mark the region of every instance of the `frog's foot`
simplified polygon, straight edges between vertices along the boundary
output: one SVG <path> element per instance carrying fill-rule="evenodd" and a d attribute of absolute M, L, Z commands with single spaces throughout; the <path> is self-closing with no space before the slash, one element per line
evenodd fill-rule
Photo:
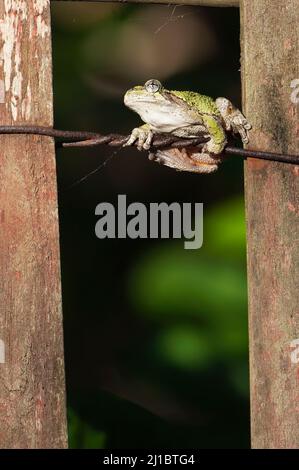
<path fill-rule="evenodd" d="M 215 172 L 218 168 L 218 164 L 220 163 L 220 158 L 214 157 L 208 154 L 200 152 L 198 148 L 194 147 L 188 147 L 179 149 L 175 148 L 168 148 L 161 150 L 149 154 L 149 159 L 161 164 L 180 171 L 199 173 L 204 173 L 206 174 Z"/>
<path fill-rule="evenodd" d="M 228 99 L 221 97 L 216 99 L 216 105 L 218 108 L 224 121 L 226 128 L 226 130 L 231 131 L 235 134 L 239 133 L 241 137 L 243 143 L 246 144 L 249 142 L 248 132 L 252 127 L 240 110 L 235 107 Z"/>
<path fill-rule="evenodd" d="M 137 128 L 134 128 L 128 140 L 124 145 L 124 146 L 128 146 L 133 145 L 137 140 L 137 146 L 138 150 L 149 150 L 150 148 L 153 137 L 153 133 L 150 128 L 147 124 L 144 125 Z"/>

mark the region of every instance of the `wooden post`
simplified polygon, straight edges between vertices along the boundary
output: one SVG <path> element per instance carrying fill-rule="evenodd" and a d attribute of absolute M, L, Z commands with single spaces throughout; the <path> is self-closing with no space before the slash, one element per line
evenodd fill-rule
<path fill-rule="evenodd" d="M 2 348 L 0 364 L 0 448 L 62 448 L 67 446 L 66 429 L 64 367 L 60 275 L 58 221 L 55 158 L 54 144 L 51 138 L 32 136 L 10 136 L 0 136 L 0 337 Z M 50 9 L 50 0 L 0 0 L 0 122 L 5 125 L 16 124 L 37 124 L 47 126 L 52 126 L 52 91 Z"/>
<path fill-rule="evenodd" d="M 252 447 L 257 448 L 299 448 L 299 365 L 295 355 L 291 356 L 293 340 L 299 339 L 299 166 L 249 159 L 246 164 L 245 173 L 248 253 L 249 315 L 251 398 L 251 417 Z M 299 79 L 299 15 L 298 0 L 242 0 L 241 5 L 243 97 L 245 112 L 253 127 L 250 137 L 250 148 L 299 154 L 298 101 L 291 86 Z"/>

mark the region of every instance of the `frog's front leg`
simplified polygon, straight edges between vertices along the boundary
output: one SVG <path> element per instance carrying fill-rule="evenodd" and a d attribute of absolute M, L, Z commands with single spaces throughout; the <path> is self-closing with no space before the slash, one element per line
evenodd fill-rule
<path fill-rule="evenodd" d="M 246 144 L 249 142 L 248 132 L 252 127 L 240 110 L 235 107 L 227 98 L 220 97 L 216 99 L 216 105 L 218 108 L 225 124 L 226 130 L 231 131 L 236 134 L 239 133 L 241 137 L 243 143 Z"/>
<path fill-rule="evenodd" d="M 137 146 L 138 150 L 149 150 L 150 148 L 153 137 L 153 133 L 149 125 L 145 124 L 137 128 L 134 128 L 128 140 L 124 145 L 124 146 L 128 146 L 133 145 L 137 140 Z"/>

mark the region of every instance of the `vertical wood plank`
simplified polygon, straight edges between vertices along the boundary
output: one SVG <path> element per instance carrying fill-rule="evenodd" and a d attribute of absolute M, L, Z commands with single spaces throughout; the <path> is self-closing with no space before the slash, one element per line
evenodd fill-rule
<path fill-rule="evenodd" d="M 299 365 L 292 354 L 292 342 L 299 337 L 299 166 L 249 159 L 245 166 L 248 260 L 251 406 L 252 447 L 257 448 L 299 448 Z M 253 126 L 250 142 L 250 148 L 299 154 L 298 101 L 291 86 L 294 79 L 299 79 L 299 15 L 298 0 L 241 0 L 241 23 L 243 100 L 245 113 Z"/>
<path fill-rule="evenodd" d="M 0 360 L 0 448 L 62 448 L 67 446 L 66 429 L 65 394 L 59 250 L 55 155 L 54 143 L 51 138 L 31 136 L 0 136 L 0 339 L 4 348 L 4 362 Z M 0 122 L 5 125 L 14 124 L 35 124 L 51 126 L 53 117 L 50 0 L 0 0 Z"/>

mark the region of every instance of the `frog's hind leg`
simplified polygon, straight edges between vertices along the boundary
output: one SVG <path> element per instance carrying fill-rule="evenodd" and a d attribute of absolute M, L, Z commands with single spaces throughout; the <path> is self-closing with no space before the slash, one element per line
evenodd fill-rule
<path fill-rule="evenodd" d="M 220 158 L 214 157 L 206 153 L 202 153 L 195 147 L 181 148 L 183 149 L 170 148 L 159 150 L 149 155 L 149 159 L 161 164 L 177 170 L 182 171 L 206 174 L 212 173 L 216 171 L 220 162 Z"/>

